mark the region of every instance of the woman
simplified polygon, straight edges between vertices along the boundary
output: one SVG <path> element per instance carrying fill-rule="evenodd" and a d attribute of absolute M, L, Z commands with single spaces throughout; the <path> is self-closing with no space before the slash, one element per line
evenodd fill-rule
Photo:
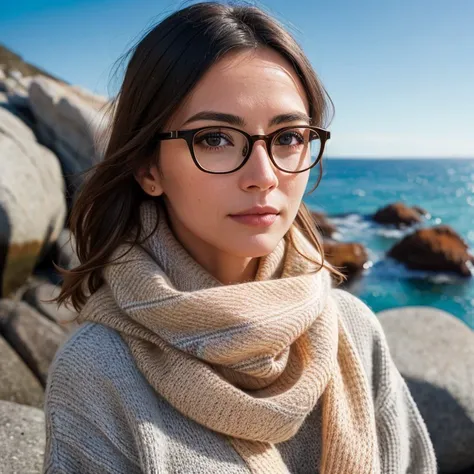
<path fill-rule="evenodd" d="M 383 332 L 374 314 L 359 299 L 331 286 L 331 278 L 342 275 L 325 262 L 320 240 L 302 200 L 311 169 L 320 163 L 328 133 L 323 127 L 329 101 L 306 57 L 290 35 L 271 17 L 254 7 L 201 3 L 174 13 L 146 34 L 133 51 L 118 99 L 105 159 L 98 165 L 76 201 L 71 220 L 81 266 L 66 273 L 59 302 L 71 301 L 84 323 L 58 352 L 49 374 L 46 405 L 47 439 L 44 472 L 117 473 L 436 473 L 435 458 L 427 431 L 405 384 L 391 360 Z"/>

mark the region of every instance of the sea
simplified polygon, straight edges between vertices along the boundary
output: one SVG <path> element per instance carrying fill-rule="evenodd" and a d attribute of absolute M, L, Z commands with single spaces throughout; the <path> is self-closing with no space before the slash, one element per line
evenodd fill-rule
<path fill-rule="evenodd" d="M 311 210 L 325 212 L 338 229 L 336 240 L 347 242 L 361 242 L 367 249 L 370 260 L 369 267 L 363 274 L 348 290 L 359 297 L 375 312 L 405 306 L 428 306 L 447 311 L 474 329 L 474 278 L 462 278 L 446 273 L 434 273 L 408 270 L 401 264 L 386 256 L 387 250 L 417 227 L 399 229 L 374 223 L 370 218 L 378 209 L 396 201 L 401 201 L 408 205 L 419 205 L 430 214 L 419 227 L 428 227 L 440 224 L 450 225 L 466 242 L 474 252 L 474 159 L 356 159 L 324 158 L 322 181 L 314 192 L 305 194 L 304 200 Z M 312 188 L 319 175 L 319 169 L 312 169 L 308 190 Z"/>

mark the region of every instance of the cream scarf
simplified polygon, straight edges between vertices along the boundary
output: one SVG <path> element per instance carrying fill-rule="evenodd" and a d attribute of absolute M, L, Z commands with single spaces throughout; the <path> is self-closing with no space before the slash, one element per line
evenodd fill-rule
<path fill-rule="evenodd" d="M 135 246 L 115 264 L 104 268 L 105 284 L 89 298 L 79 319 L 98 322 L 117 330 L 128 345 L 139 369 L 158 393 L 183 414 L 210 429 L 226 435 L 253 473 L 289 473 L 275 445 L 293 437 L 318 401 L 322 403 L 322 455 L 320 472 L 326 474 L 366 474 L 379 472 L 373 403 L 367 381 L 351 339 L 338 314 L 338 309 L 331 295 L 331 279 L 328 271 L 310 272 L 317 267 L 289 248 L 284 238 L 271 254 L 261 258 L 255 281 L 232 285 L 223 285 L 202 268 L 184 249 L 174 237 L 168 225 L 166 215 L 162 214 L 155 232 L 142 246 Z M 147 201 L 140 209 L 145 236 L 154 229 L 157 217 L 157 206 Z M 313 247 L 293 225 L 291 230 L 300 250 L 316 259 L 321 258 Z M 118 257 L 125 252 L 121 247 L 114 255 Z"/>

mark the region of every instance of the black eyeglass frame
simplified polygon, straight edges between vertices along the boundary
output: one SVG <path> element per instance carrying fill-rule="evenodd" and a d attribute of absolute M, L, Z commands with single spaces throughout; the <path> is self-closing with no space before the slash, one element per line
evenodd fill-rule
<path fill-rule="evenodd" d="M 175 139 L 183 139 L 187 142 L 190 153 L 195 164 L 201 171 L 212 174 L 229 174 L 237 171 L 245 165 L 251 155 L 255 142 L 259 140 L 264 140 L 266 144 L 266 149 L 271 161 L 276 168 L 283 172 L 295 174 L 307 171 L 319 163 L 324 152 L 326 141 L 330 138 L 331 134 L 329 130 L 323 129 L 318 127 L 303 125 L 296 125 L 284 127 L 266 135 L 251 135 L 240 129 L 229 126 L 217 126 L 215 125 L 202 127 L 195 129 L 177 131 L 163 132 L 156 135 L 157 141 Z M 202 167 L 195 156 L 193 146 L 194 135 L 207 129 L 217 129 L 228 129 L 240 132 L 246 137 L 249 144 L 247 155 L 239 166 L 231 171 L 218 172 L 208 170 Z M 310 166 L 302 170 L 294 171 L 289 171 L 280 167 L 276 162 L 271 152 L 273 140 L 277 135 L 287 130 L 295 129 L 300 128 L 311 129 L 317 133 L 321 142 L 321 148 L 318 156 L 315 162 Z"/>

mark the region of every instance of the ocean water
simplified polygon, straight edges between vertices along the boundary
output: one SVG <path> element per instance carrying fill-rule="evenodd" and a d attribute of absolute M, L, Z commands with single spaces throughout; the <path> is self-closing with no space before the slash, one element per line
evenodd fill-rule
<path fill-rule="evenodd" d="M 312 210 L 324 211 L 339 230 L 336 240 L 361 242 L 366 246 L 372 265 L 350 289 L 376 312 L 395 307 L 418 305 L 435 307 L 449 312 L 462 320 L 474 329 L 474 277 L 465 279 L 449 274 L 437 274 L 407 270 L 404 266 L 386 256 L 386 252 L 407 233 L 413 232 L 413 228 L 399 230 L 371 222 L 369 216 L 381 207 L 398 200 L 410 205 L 419 205 L 429 212 L 430 216 L 421 226 L 430 226 L 438 224 L 449 224 L 474 250 L 474 160 L 452 159 L 341 159 L 329 158 L 325 161 L 322 181 L 314 192 L 305 196 L 304 200 Z M 309 183 L 308 191 L 317 179 L 319 170 L 314 170 Z"/>

